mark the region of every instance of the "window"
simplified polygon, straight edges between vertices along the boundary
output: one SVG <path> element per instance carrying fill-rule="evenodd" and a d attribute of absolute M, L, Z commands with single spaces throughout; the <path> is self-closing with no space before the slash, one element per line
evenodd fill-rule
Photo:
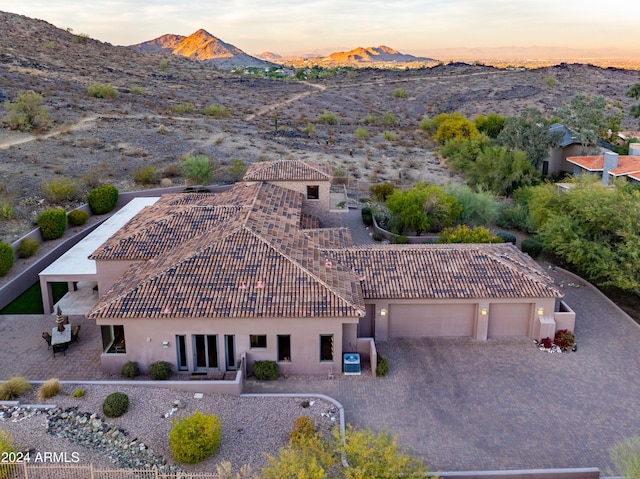
<path fill-rule="evenodd" d="M 314 200 L 319 199 L 319 186 L 315 185 L 308 185 L 307 188 L 307 199 L 310 200 Z"/>
<path fill-rule="evenodd" d="M 291 360 L 291 340 L 290 335 L 277 335 L 277 360 L 280 361 Z"/>
<path fill-rule="evenodd" d="M 176 339 L 178 366 L 178 371 L 183 371 L 188 370 L 187 358 L 186 343 L 186 337 L 183 335 L 176 335 Z"/>
<path fill-rule="evenodd" d="M 333 361 L 334 354 L 333 345 L 333 335 L 320 335 L 320 361 Z"/>
<path fill-rule="evenodd" d="M 192 339 L 194 350 L 195 370 L 218 369 L 218 358 L 217 335 L 193 335 Z"/>
<path fill-rule="evenodd" d="M 265 335 L 250 335 L 250 348 L 267 348 L 267 336 Z"/>
<path fill-rule="evenodd" d="M 104 353 L 126 353 L 126 345 L 124 333 L 124 327 L 121 325 L 101 325 L 101 333 Z"/>

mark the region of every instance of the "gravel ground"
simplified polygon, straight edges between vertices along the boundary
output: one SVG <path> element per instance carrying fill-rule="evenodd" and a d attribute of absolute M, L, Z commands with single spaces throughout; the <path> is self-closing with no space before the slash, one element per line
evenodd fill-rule
<path fill-rule="evenodd" d="M 170 452 L 167 438 L 171 427 L 171 419 L 185 417 L 199 410 L 219 417 L 222 424 L 222 438 L 219 450 L 213 455 L 196 465 L 181 465 L 188 472 L 215 472 L 215 466 L 224 461 L 231 462 L 235 471 L 245 464 L 251 465 L 254 470 L 259 469 L 267 463 L 266 454 L 276 455 L 280 447 L 286 444 L 294 419 L 302 415 L 311 416 L 325 429 L 339 422 L 338 414 L 323 415 L 335 406 L 324 400 L 310 398 L 311 407 L 302 407 L 303 398 L 256 398 L 206 394 L 202 399 L 195 399 L 193 393 L 163 389 L 139 387 L 92 386 L 81 386 L 87 391 L 83 398 L 72 397 L 77 386 L 65 384 L 61 393 L 45 403 L 66 407 L 78 406 L 78 411 L 96 413 L 102 418 L 101 404 L 108 394 L 117 390 L 126 393 L 130 399 L 129 411 L 121 417 L 112 420 L 115 425 L 126 430 L 131 438 L 136 438 L 165 458 L 168 463 L 175 463 Z M 95 468 L 115 468 L 114 464 L 99 452 L 79 446 L 65 439 L 54 437 L 47 432 L 45 414 L 35 414 L 16 422 L 10 419 L 0 420 L 0 429 L 10 432 L 18 446 L 23 449 L 29 448 L 37 452 L 66 452 L 68 456 L 75 452 L 80 459 L 78 465 L 93 464 Z M 21 404 L 42 404 L 33 392 L 20 398 Z M 163 417 L 171 411 L 174 400 L 180 400 L 181 408 L 168 418 Z"/>

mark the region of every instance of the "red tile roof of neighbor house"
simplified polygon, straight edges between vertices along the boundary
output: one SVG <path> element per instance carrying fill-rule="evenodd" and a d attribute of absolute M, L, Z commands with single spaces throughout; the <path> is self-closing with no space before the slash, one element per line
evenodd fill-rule
<path fill-rule="evenodd" d="M 609 173 L 615 176 L 626 176 L 630 173 L 640 172 L 640 156 L 620 155 L 618 158 L 618 166 L 614 169 L 610 170 Z M 581 156 L 567 157 L 566 160 L 571 163 L 579 166 L 588 171 L 603 171 L 604 159 L 604 155 L 598 156 Z"/>
<path fill-rule="evenodd" d="M 563 297 L 561 291 L 554 286 L 552 281 L 528 255 L 519 251 L 513 244 L 472 244 L 376 245 L 327 250 L 326 253 L 335 258 L 337 263 L 353 269 L 361 280 L 364 297 L 368 299 L 423 299 L 512 298 Z"/>
<path fill-rule="evenodd" d="M 244 181 L 297 181 L 301 180 L 312 181 L 330 181 L 333 176 L 333 171 L 331 165 L 325 162 L 316 162 L 300 160 L 287 160 L 283 161 L 258 162 L 250 165 L 244 177 Z"/>

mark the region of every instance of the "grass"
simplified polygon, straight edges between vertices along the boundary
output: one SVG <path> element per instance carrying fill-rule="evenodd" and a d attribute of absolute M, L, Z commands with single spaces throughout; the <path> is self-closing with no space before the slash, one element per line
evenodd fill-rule
<path fill-rule="evenodd" d="M 10 314 L 44 314 L 42 303 L 42 298 L 40 288 L 40 283 L 36 282 L 28 289 L 12 302 L 0 311 L 1 315 Z M 54 303 L 60 300 L 68 291 L 67 283 L 52 283 L 52 294 Z"/>

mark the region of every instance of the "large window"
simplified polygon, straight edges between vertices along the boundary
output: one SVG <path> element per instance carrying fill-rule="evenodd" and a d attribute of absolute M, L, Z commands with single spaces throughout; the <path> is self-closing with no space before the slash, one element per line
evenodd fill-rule
<path fill-rule="evenodd" d="M 265 335 L 250 335 L 250 346 L 252 349 L 263 348 L 267 348 L 267 336 Z"/>
<path fill-rule="evenodd" d="M 184 371 L 188 370 L 187 358 L 186 343 L 186 335 L 176 335 L 176 342 L 178 366 L 178 371 Z"/>
<path fill-rule="evenodd" d="M 195 359 L 195 370 L 218 369 L 218 350 L 217 335 L 193 335 L 192 337 Z"/>
<path fill-rule="evenodd" d="M 333 345 L 334 343 L 333 339 L 333 335 L 320 335 L 320 361 L 333 361 L 334 353 L 334 349 Z"/>
<path fill-rule="evenodd" d="M 319 199 L 319 186 L 315 185 L 308 185 L 307 188 L 307 199 L 310 200 L 315 200 Z"/>
<path fill-rule="evenodd" d="M 124 327 L 121 325 L 101 325 L 101 333 L 104 353 L 126 353 L 126 345 L 124 331 Z"/>
<path fill-rule="evenodd" d="M 290 335 L 277 335 L 277 361 L 291 361 L 291 339 Z"/>

